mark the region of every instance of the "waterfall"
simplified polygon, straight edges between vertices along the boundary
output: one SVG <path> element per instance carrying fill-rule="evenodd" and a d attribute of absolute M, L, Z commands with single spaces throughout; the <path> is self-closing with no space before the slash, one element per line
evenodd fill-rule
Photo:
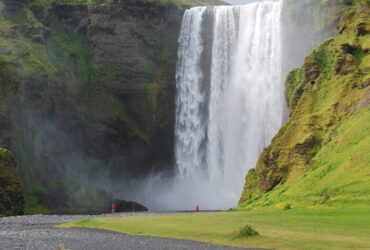
<path fill-rule="evenodd" d="M 175 139 L 175 151 L 177 174 L 177 186 L 188 186 L 180 195 L 185 195 L 184 199 L 192 206 L 199 203 L 208 208 L 222 208 L 235 206 L 240 196 L 248 169 L 255 167 L 259 154 L 267 146 L 282 124 L 284 104 L 284 87 L 281 75 L 282 43 L 280 18 L 282 3 L 277 1 L 266 1 L 238 6 L 195 7 L 187 10 L 184 15 L 179 41 L 178 61 L 176 78 L 177 84 Z"/>
<path fill-rule="evenodd" d="M 186 11 L 184 15 L 179 39 L 178 62 L 176 76 L 177 89 L 175 135 L 176 176 L 172 177 L 165 174 L 154 174 L 135 186 L 138 195 L 130 198 L 149 206 L 150 210 L 182 210 L 193 209 L 198 205 L 203 209 L 225 209 L 236 206 L 240 198 L 248 169 L 255 167 L 259 154 L 267 146 L 282 124 L 285 104 L 283 80 L 281 76 L 282 66 L 282 42 L 280 18 L 282 3 L 274 0 L 239 6 L 194 7 Z"/>

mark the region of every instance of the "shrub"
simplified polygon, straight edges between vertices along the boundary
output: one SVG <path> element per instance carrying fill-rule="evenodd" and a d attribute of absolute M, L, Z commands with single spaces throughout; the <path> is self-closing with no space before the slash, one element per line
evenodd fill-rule
<path fill-rule="evenodd" d="M 284 210 L 288 210 L 291 209 L 291 205 L 292 204 L 288 203 L 284 206 Z"/>
<path fill-rule="evenodd" d="M 251 236 L 259 235 L 259 233 L 249 225 L 244 225 L 246 226 L 241 227 L 239 233 L 239 237 L 241 238 L 245 238 Z"/>

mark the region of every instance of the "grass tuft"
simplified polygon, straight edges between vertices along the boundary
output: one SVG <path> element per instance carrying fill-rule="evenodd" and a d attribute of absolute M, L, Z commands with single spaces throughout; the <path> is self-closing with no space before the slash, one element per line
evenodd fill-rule
<path fill-rule="evenodd" d="M 248 225 L 244 225 L 244 226 L 240 228 L 238 236 L 241 238 L 247 238 L 247 237 L 259 235 L 259 233 L 253 228 L 251 227 L 253 226 Z"/>

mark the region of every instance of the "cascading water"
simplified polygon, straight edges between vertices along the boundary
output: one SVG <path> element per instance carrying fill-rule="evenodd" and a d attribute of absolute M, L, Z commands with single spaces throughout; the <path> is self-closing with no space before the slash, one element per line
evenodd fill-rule
<path fill-rule="evenodd" d="M 280 18 L 282 3 L 278 1 L 265 1 L 238 6 L 196 7 L 186 11 L 183 19 L 179 42 L 177 74 L 177 97 L 176 101 L 175 150 L 177 173 L 175 178 L 165 181 L 160 177 L 152 179 L 146 183 L 146 195 L 141 200 L 155 209 L 193 209 L 196 205 L 209 209 L 222 209 L 236 206 L 244 184 L 244 179 L 249 169 L 255 167 L 259 154 L 277 132 L 283 123 L 284 97 L 284 88 L 281 77 L 282 42 Z"/>
<path fill-rule="evenodd" d="M 240 6 L 198 7 L 188 10 L 184 16 L 180 38 L 179 58 L 177 74 L 177 84 L 176 143 L 175 153 L 180 177 L 184 180 L 190 179 L 208 183 L 206 186 L 214 187 L 207 192 L 218 191 L 220 203 L 232 206 L 238 201 L 248 169 L 254 167 L 259 154 L 282 125 L 284 101 L 281 74 L 281 29 L 280 20 L 281 2 L 269 1 Z"/>

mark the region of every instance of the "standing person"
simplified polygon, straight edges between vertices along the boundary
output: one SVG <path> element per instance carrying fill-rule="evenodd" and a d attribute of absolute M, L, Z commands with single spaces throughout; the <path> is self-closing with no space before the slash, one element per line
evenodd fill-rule
<path fill-rule="evenodd" d="M 197 204 L 196 208 L 196 212 L 199 212 L 199 206 Z"/>
<path fill-rule="evenodd" d="M 115 204 L 112 204 L 111 209 L 112 207 L 112 213 L 115 213 L 116 208 Z"/>

